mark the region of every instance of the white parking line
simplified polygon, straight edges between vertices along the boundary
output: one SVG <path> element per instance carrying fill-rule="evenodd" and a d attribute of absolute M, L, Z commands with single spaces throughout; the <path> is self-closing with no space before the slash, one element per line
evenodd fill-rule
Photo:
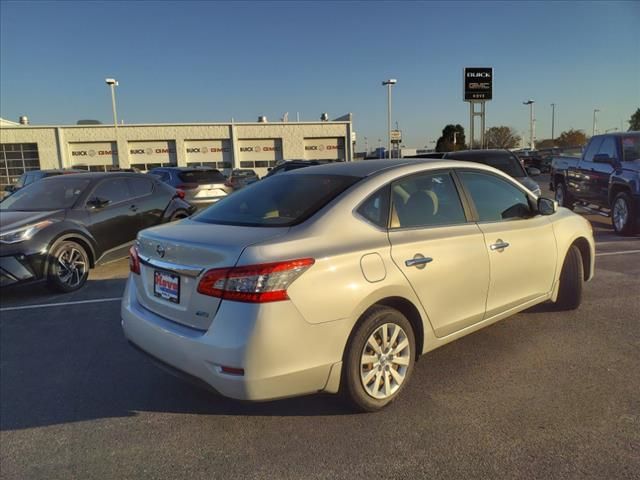
<path fill-rule="evenodd" d="M 123 297 L 114 297 L 112 298 L 98 299 L 77 301 L 73 302 L 65 302 L 44 304 L 9 307 L 0 308 L 0 312 L 21 310 L 42 308 L 74 305 L 94 303 L 121 301 Z"/>
<path fill-rule="evenodd" d="M 620 255 L 629 254 L 640 253 L 640 250 L 628 250 L 628 251 L 608 252 L 596 253 L 596 256 L 605 256 Z"/>

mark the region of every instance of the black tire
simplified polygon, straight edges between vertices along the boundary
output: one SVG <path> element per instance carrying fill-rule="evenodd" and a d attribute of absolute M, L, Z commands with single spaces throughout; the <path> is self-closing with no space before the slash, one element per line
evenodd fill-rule
<path fill-rule="evenodd" d="M 617 234 L 624 235 L 631 235 L 635 233 L 636 227 L 635 223 L 636 213 L 634 203 L 628 193 L 624 192 L 621 192 L 616 195 L 612 204 L 611 213 L 612 225 Z M 624 219 L 620 209 L 624 209 L 625 214 Z"/>
<path fill-rule="evenodd" d="M 574 210 L 574 200 L 569 194 L 563 181 L 561 181 L 556 183 L 555 190 L 555 199 L 558 203 L 559 206 L 564 207 L 570 210 Z"/>
<path fill-rule="evenodd" d="M 186 218 L 190 217 L 189 216 L 188 212 L 184 210 L 178 210 L 172 214 L 169 220 L 169 222 L 171 222 Z"/>
<path fill-rule="evenodd" d="M 386 306 L 376 306 L 367 311 L 359 321 L 351 335 L 344 357 L 343 372 L 343 380 L 341 392 L 346 401 L 357 411 L 372 412 L 382 409 L 395 400 L 409 382 L 413 369 L 416 356 L 415 337 L 412 326 L 405 316 L 397 310 Z M 393 324 L 387 327 L 387 341 L 391 341 L 395 327 L 399 327 L 396 341 L 387 349 L 391 352 L 384 354 L 384 361 L 378 356 L 378 367 L 362 363 L 363 356 L 371 347 L 367 346 L 368 339 L 380 330 L 386 324 Z M 385 390 L 389 386 L 395 390 L 384 398 L 376 398 L 367 392 L 361 372 L 366 368 L 375 375 L 368 384 L 373 385 L 380 381 L 378 388 Z M 399 351 L 404 355 L 398 353 L 394 360 L 392 347 L 404 343 L 405 338 L 408 342 L 408 353 L 405 347 Z M 390 369 L 394 369 L 397 375 L 404 373 L 404 378 L 401 383 L 397 382 L 391 374 Z M 396 364 L 400 359 L 408 364 L 404 366 Z M 389 381 L 388 385 L 380 375 L 387 377 Z M 381 392 L 383 396 L 387 392 Z M 385 352 L 382 347 L 381 353 Z"/>
<path fill-rule="evenodd" d="M 573 310 L 578 308 L 581 304 L 584 280 L 584 270 L 581 253 L 577 246 L 572 245 L 566 255 L 561 272 L 558 296 L 555 305 L 557 310 Z"/>
<path fill-rule="evenodd" d="M 47 268 L 47 286 L 52 290 L 56 292 L 67 293 L 75 291 L 83 287 L 87 280 L 90 267 L 89 257 L 84 247 L 76 242 L 70 241 L 64 241 L 54 245 L 50 253 Z"/>

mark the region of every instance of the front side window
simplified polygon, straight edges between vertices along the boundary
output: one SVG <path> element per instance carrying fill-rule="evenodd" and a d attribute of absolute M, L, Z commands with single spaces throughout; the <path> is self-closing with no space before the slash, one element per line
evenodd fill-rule
<path fill-rule="evenodd" d="M 479 222 L 492 222 L 528 218 L 532 216 L 532 212 L 527 195 L 521 190 L 506 180 L 490 174 L 485 173 L 462 171 L 459 175 L 476 208 Z"/>
<path fill-rule="evenodd" d="M 640 134 L 629 134 L 622 137 L 623 161 L 632 162 L 630 161 L 640 160 Z"/>
<path fill-rule="evenodd" d="M 133 197 L 139 197 L 144 196 L 150 194 L 153 190 L 153 181 L 149 179 L 143 178 L 130 178 L 126 180 L 129 184 L 129 186 Z"/>
<path fill-rule="evenodd" d="M 3 200 L 0 204 L 0 210 L 6 210 L 42 211 L 71 208 L 89 184 L 89 180 L 76 178 L 72 175 L 63 177 L 56 177 L 35 182 L 19 190 Z"/>
<path fill-rule="evenodd" d="M 612 159 L 617 159 L 616 145 L 614 137 L 605 137 L 599 149 L 599 154 L 604 154 L 608 155 Z"/>
<path fill-rule="evenodd" d="M 590 142 L 584 154 L 583 161 L 592 162 L 594 157 L 598 150 L 602 142 L 602 137 L 594 137 Z"/>
<path fill-rule="evenodd" d="M 108 201 L 111 205 L 125 200 L 131 196 L 126 182 L 124 178 L 113 178 L 101 182 L 94 192 L 91 196 L 91 200 L 96 199 L 104 202 Z"/>
<path fill-rule="evenodd" d="M 415 175 L 393 183 L 391 192 L 392 202 L 392 219 L 391 228 L 426 227 L 460 224 L 466 222 L 465 214 L 456 188 L 452 178 L 449 173 Z"/>

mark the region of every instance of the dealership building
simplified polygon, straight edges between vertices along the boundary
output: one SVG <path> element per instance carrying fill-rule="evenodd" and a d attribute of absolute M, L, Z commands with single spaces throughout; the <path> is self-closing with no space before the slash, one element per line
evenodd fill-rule
<path fill-rule="evenodd" d="M 353 159 L 353 134 L 351 113 L 332 121 L 302 122 L 267 122 L 263 116 L 258 122 L 247 123 L 243 122 L 195 124 L 151 124 L 91 125 L 42 126 L 28 124 L 24 118 L 18 123 L 0 119 L 0 188 L 13 183 L 26 171 L 37 169 L 79 168 L 95 171 L 105 171 L 120 168 L 135 168 L 145 171 L 162 165 L 215 167 L 228 174 L 233 169 L 254 169 L 261 177 L 272 167 L 281 161 L 314 159 L 348 161 Z"/>

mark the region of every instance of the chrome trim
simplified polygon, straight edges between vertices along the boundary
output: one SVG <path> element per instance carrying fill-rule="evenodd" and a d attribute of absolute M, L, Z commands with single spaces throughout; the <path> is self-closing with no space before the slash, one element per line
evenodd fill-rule
<path fill-rule="evenodd" d="M 499 241 L 495 243 L 490 245 L 490 248 L 492 251 L 501 250 L 505 248 L 509 247 L 510 244 L 506 242 L 499 240 Z"/>
<path fill-rule="evenodd" d="M 405 265 L 408 267 L 416 266 L 425 265 L 433 261 L 433 259 L 429 257 L 416 257 L 418 258 L 413 258 L 405 261 Z"/>
<path fill-rule="evenodd" d="M 141 263 L 154 268 L 157 268 L 174 272 L 180 275 L 197 278 L 204 270 L 204 268 L 192 266 L 175 264 L 155 259 L 138 254 L 139 259 Z"/>

